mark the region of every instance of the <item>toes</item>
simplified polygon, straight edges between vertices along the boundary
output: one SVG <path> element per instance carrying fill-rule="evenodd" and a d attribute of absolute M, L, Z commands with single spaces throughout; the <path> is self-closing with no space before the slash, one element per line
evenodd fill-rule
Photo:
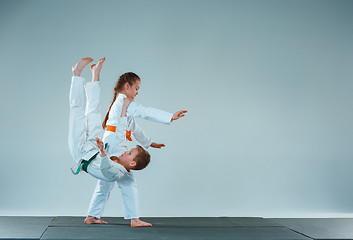
<path fill-rule="evenodd" d="M 87 61 L 91 62 L 94 60 L 90 57 L 86 57 L 81 59 L 83 61 Z"/>
<path fill-rule="evenodd" d="M 88 220 L 86 220 L 85 219 L 84 224 L 91 224 L 93 223 Z"/>

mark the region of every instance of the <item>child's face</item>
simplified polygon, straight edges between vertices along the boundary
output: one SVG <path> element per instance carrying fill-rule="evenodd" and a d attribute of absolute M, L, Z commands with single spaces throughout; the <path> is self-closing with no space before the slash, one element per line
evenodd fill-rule
<path fill-rule="evenodd" d="M 137 80 L 132 86 L 128 84 L 127 85 L 126 94 L 125 94 L 128 98 L 132 98 L 133 99 L 138 95 L 138 91 L 140 88 L 140 80 Z"/>
<path fill-rule="evenodd" d="M 134 148 L 129 151 L 124 152 L 123 154 L 119 156 L 120 163 L 126 168 L 130 169 L 134 167 L 136 164 L 136 162 L 134 160 L 138 153 L 138 149 L 136 148 Z"/>

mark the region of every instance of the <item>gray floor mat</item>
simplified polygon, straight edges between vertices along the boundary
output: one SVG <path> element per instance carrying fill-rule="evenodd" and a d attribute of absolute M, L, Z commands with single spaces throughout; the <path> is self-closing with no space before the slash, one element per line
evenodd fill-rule
<path fill-rule="evenodd" d="M 106 225 L 85 225 L 83 221 L 85 217 L 42 217 L 0 216 L 0 239 L 40 239 L 41 235 L 43 239 L 155 239 L 245 239 L 269 239 L 273 240 L 278 239 L 353 239 L 353 219 L 349 218 L 298 218 L 294 219 L 282 218 L 272 218 L 266 219 L 259 217 L 208 217 L 146 217 L 141 219 L 153 223 L 153 228 L 130 228 L 130 221 L 119 217 L 106 217 L 102 218 L 110 223 Z"/>
<path fill-rule="evenodd" d="M 94 224 L 88 225 L 84 224 L 84 221 L 85 217 L 81 217 L 63 216 L 58 216 L 48 225 L 51 227 L 58 227 L 62 226 L 73 227 L 79 226 L 77 227 L 91 227 L 100 226 L 119 225 L 123 225 L 130 226 L 130 220 L 125 220 L 124 218 L 120 217 L 103 217 L 102 220 L 106 221 L 110 224 Z"/>
<path fill-rule="evenodd" d="M 289 228 L 301 233 L 305 234 L 305 235 L 315 239 L 353 239 L 353 219 L 349 218 L 328 218 L 324 219 L 320 218 L 275 218 L 271 220 Z"/>
<path fill-rule="evenodd" d="M 12 216 L 0 216 L 0 239 L 40 239 L 47 227 L 54 218 L 55 217 L 34 217 Z"/>
<path fill-rule="evenodd" d="M 213 227 L 173 228 L 161 227 L 143 228 L 131 228 L 128 226 L 117 226 L 113 227 L 96 227 L 92 228 L 80 227 L 49 227 L 41 239 L 61 240 L 72 239 L 101 239 L 99 240 L 112 239 L 147 240 L 172 240 L 176 239 L 195 240 L 202 240 L 215 239 L 219 240 L 226 239 L 232 239 L 253 240 L 257 239 L 270 240 L 304 240 L 309 239 L 284 227 L 237 227 L 223 228 Z"/>
<path fill-rule="evenodd" d="M 249 227 L 262 226 L 282 226 L 267 219 L 262 218 L 258 217 L 196 217 L 148 217 L 140 219 L 145 221 L 150 222 L 155 226 L 164 227 L 234 227 L 245 226 Z M 85 225 L 83 222 L 86 217 L 71 217 L 59 216 L 52 221 L 49 226 L 84 226 L 88 227 L 94 225 Z M 115 225 L 129 225 L 130 221 L 122 218 L 112 217 L 102 217 L 101 219 L 108 222 L 109 224 L 104 226 Z"/>

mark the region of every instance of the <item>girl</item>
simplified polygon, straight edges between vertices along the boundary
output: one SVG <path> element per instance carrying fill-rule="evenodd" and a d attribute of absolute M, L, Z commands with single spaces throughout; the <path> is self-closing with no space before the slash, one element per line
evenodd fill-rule
<path fill-rule="evenodd" d="M 130 169 L 140 170 L 148 165 L 150 158 L 148 152 L 139 147 L 133 149 L 127 153 L 122 154 L 114 153 L 109 158 L 106 151 L 103 146 L 103 141 L 98 138 L 102 136 L 102 129 L 100 123 L 99 98 L 100 98 L 100 86 L 98 81 L 93 81 L 84 85 L 84 79 L 76 75 L 72 79 L 70 90 L 70 115 L 69 138 L 69 148 L 77 164 L 73 169 L 74 174 L 78 174 L 82 170 L 86 172 L 95 178 L 110 182 L 115 181 L 119 181 Z M 126 112 L 131 100 L 127 99 L 123 99 L 122 111 L 119 120 L 120 127 L 117 133 L 117 137 L 119 145 L 125 141 L 125 133 L 127 126 Z M 84 104 L 84 94 L 86 94 L 86 112 Z M 120 145 L 118 149 L 123 149 Z M 98 156 L 99 150 L 101 154 Z M 130 152 L 132 152 L 130 157 Z"/>
<path fill-rule="evenodd" d="M 134 186 L 128 184 L 131 183 L 129 175 L 129 170 L 140 170 L 146 167 L 150 160 L 150 156 L 146 150 L 139 146 L 126 152 L 127 148 L 125 139 L 126 135 L 127 123 L 126 112 L 128 107 L 132 100 L 123 99 L 122 110 L 118 120 L 120 126 L 116 134 L 117 152 L 110 154 L 110 159 L 103 147 L 103 142 L 98 138 L 102 136 L 103 130 L 101 126 L 101 115 L 99 109 L 100 90 L 99 79 L 99 73 L 105 59 L 101 59 L 97 65 L 91 65 L 92 75 L 92 82 L 85 84 L 84 79 L 80 77 L 81 72 L 87 64 L 94 60 L 90 58 L 83 58 L 72 68 L 73 74 L 70 90 L 70 109 L 69 132 L 69 149 L 77 164 L 72 171 L 76 174 L 83 170 L 92 176 L 101 180 L 113 182 L 116 181 L 119 185 L 121 191 L 125 196 L 124 200 L 128 202 L 123 204 L 129 206 L 130 202 L 134 203 L 134 192 L 136 192 Z M 140 226 L 144 222 L 136 218 L 131 224 L 135 226 Z M 84 95 L 86 95 L 86 107 L 84 103 Z M 98 219 L 94 219 L 102 223 L 106 223 Z M 132 201 L 128 196 L 132 195 Z"/>
<path fill-rule="evenodd" d="M 122 107 L 124 98 L 134 99 L 138 94 L 141 80 L 135 73 L 127 72 L 119 77 L 119 78 L 114 89 L 114 97 L 102 125 L 105 130 L 103 137 L 103 141 L 108 144 L 108 154 L 115 152 L 117 147 L 117 143 L 116 132 L 119 127 L 118 122 L 118 117 Z M 132 102 L 127 110 L 127 122 L 126 141 L 132 141 L 131 135 L 146 148 L 150 146 L 154 148 L 161 148 L 166 146 L 163 144 L 158 144 L 152 141 L 137 125 L 134 118 L 138 117 L 162 123 L 169 124 L 173 121 L 185 116 L 186 110 L 177 111 L 175 114 L 173 114 L 153 108 L 143 106 L 135 102 Z M 138 212 L 137 191 L 132 190 L 137 189 L 136 182 L 132 172 L 129 172 L 129 178 L 123 185 L 119 184 L 119 188 L 124 187 L 127 194 L 122 193 L 125 213 L 124 219 L 131 219 L 131 226 L 136 227 L 135 220 L 139 217 Z M 110 192 L 114 186 L 114 183 L 99 180 L 98 182 L 89 207 L 87 220 L 94 218 L 98 219 L 101 217 L 105 204 L 109 197 Z M 151 224 L 140 221 L 137 226 L 151 226 Z M 130 200 L 131 201 L 124 200 L 128 195 Z M 128 190 L 130 185 L 130 191 L 126 191 Z M 129 202 L 129 206 L 125 204 Z M 93 223 L 101 223 L 97 221 Z"/>

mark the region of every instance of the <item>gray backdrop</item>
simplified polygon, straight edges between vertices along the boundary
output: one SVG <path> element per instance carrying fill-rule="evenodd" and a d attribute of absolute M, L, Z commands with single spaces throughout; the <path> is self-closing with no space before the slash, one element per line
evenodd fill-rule
<path fill-rule="evenodd" d="M 157 143 L 166 143 L 164 150 L 150 149 L 152 160 L 148 169 L 135 173 L 139 186 L 141 216 L 262 216 L 267 217 L 288 216 L 353 216 L 352 168 L 353 144 L 353 1 L 187 1 L 37 1 L 2 1 L 0 5 L 1 130 L 0 215 L 85 215 L 96 180 L 85 174 L 73 176 L 69 168 L 75 163 L 69 154 L 67 142 L 69 109 L 68 98 L 72 65 L 82 57 L 90 56 L 96 60 L 106 57 L 101 76 L 102 95 L 101 102 L 102 115 L 106 113 L 113 94 L 113 88 L 118 76 L 127 71 L 133 71 L 141 77 L 141 91 L 135 101 L 171 112 L 183 109 L 189 110 L 188 116 L 168 126 L 138 119 L 140 125 Z M 106 208 L 104 216 L 122 216 L 120 193 L 116 187 Z M 82 75 L 90 81 L 90 72 L 87 68 Z"/>

